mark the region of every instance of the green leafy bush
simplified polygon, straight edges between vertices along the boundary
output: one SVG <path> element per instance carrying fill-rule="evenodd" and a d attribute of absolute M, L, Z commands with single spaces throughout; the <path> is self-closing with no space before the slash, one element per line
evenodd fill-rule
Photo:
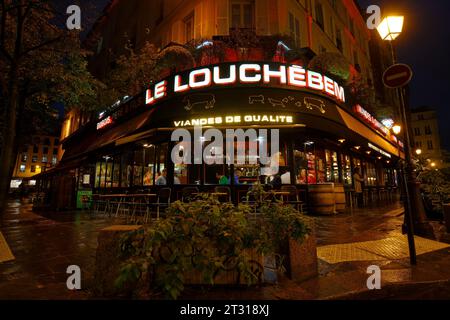
<path fill-rule="evenodd" d="M 196 200 L 188 203 L 176 201 L 167 209 L 163 218 L 142 229 L 126 235 L 121 242 L 121 257 L 124 262 L 121 272 L 116 281 L 116 286 L 121 287 L 130 283 L 136 283 L 140 280 L 147 281 L 149 288 L 165 293 L 169 298 L 176 299 L 184 289 L 186 275 L 196 272 L 202 275 L 205 282 L 213 285 L 217 275 L 223 272 L 233 270 L 238 271 L 242 280 L 249 285 L 258 283 L 259 277 L 249 256 L 249 250 L 254 250 L 261 255 L 276 255 L 281 245 L 290 237 L 300 241 L 310 232 L 304 217 L 292 207 L 278 203 L 267 203 L 260 206 L 259 215 L 246 205 L 235 206 L 229 203 L 221 203 L 205 193 Z"/>

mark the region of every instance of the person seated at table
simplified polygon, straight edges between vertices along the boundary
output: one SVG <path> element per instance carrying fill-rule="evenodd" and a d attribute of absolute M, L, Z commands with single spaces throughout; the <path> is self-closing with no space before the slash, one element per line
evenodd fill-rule
<path fill-rule="evenodd" d="M 306 170 L 305 169 L 301 169 L 299 175 L 297 177 L 297 183 L 300 184 L 306 184 L 307 180 L 306 174 Z"/>
<path fill-rule="evenodd" d="M 157 179 L 155 183 L 157 185 L 167 185 L 167 171 L 168 170 L 164 169 L 163 170 Z"/>
<path fill-rule="evenodd" d="M 223 174 L 216 173 L 216 178 L 219 185 L 227 185 L 229 184 L 229 180 L 227 176 L 225 175 L 221 175 Z"/>

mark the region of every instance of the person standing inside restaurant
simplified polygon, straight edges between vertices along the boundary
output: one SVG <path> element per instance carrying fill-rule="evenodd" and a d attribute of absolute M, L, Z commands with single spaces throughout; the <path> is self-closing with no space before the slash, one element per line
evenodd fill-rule
<path fill-rule="evenodd" d="M 361 207 L 363 206 L 363 189 L 362 185 L 364 181 L 364 180 L 361 175 L 361 171 L 359 167 L 356 167 L 353 175 L 354 185 L 354 189 L 357 196 L 357 198 L 358 206 Z"/>

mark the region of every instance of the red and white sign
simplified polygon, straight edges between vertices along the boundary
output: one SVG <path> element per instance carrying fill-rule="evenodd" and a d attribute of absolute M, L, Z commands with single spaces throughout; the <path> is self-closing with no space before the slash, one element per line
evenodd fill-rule
<path fill-rule="evenodd" d="M 113 122 L 113 118 L 110 116 L 107 117 L 98 123 L 97 124 L 97 130 L 98 130 L 102 129 L 112 124 Z"/>
<path fill-rule="evenodd" d="M 395 64 L 386 70 L 383 75 L 383 82 L 386 87 L 391 88 L 398 88 L 406 86 L 412 79 L 413 73 L 411 69 L 408 65 L 404 64 Z"/>
<path fill-rule="evenodd" d="M 388 136 L 389 134 L 389 129 L 380 122 L 368 112 L 363 108 L 359 105 L 354 106 L 354 111 L 364 120 L 376 130 L 383 134 L 384 136 Z"/>
<path fill-rule="evenodd" d="M 188 74 L 183 76 L 179 74 L 157 83 L 146 91 L 146 104 L 151 105 L 170 94 L 202 89 L 212 86 L 232 86 L 236 84 L 250 84 L 268 86 L 272 84 L 278 85 L 284 85 L 289 89 L 308 89 L 318 91 L 328 95 L 342 102 L 345 102 L 345 94 L 344 89 L 336 82 L 328 77 L 321 74 L 304 68 L 300 66 L 294 65 L 255 63 L 246 63 L 238 64 L 223 64 L 214 66 L 210 66 L 190 71 Z"/>

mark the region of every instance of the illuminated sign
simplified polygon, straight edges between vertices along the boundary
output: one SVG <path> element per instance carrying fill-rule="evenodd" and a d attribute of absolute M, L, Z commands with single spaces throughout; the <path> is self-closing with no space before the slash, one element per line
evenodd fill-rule
<path fill-rule="evenodd" d="M 402 148 L 404 147 L 403 143 L 396 136 L 392 134 L 388 127 L 387 127 L 375 118 L 368 112 L 359 105 L 354 106 L 354 110 L 360 117 L 361 118 L 373 128 L 382 134 L 393 142 L 397 144 Z"/>
<path fill-rule="evenodd" d="M 345 102 L 345 93 L 343 88 L 336 82 L 328 77 L 321 74 L 296 65 L 273 64 L 257 63 L 244 63 L 242 64 L 224 64 L 193 70 L 184 75 L 179 74 L 155 84 L 150 88 L 146 90 L 146 104 L 150 105 L 154 104 L 161 99 L 175 93 L 184 93 L 195 90 L 207 88 L 213 86 L 231 86 L 239 84 L 243 85 L 248 84 L 254 85 L 269 86 L 280 85 L 290 89 L 308 89 L 324 93 L 342 102 Z"/>
<path fill-rule="evenodd" d="M 380 122 L 375 118 L 368 112 L 359 105 L 356 105 L 354 109 L 355 109 L 355 111 L 358 115 L 375 129 L 383 134 L 383 135 L 388 136 L 389 134 L 389 129 Z"/>
<path fill-rule="evenodd" d="M 193 119 L 186 120 L 174 121 L 174 127 L 210 126 L 214 125 L 231 124 L 254 123 L 261 124 L 292 124 L 294 121 L 292 116 L 286 115 L 277 115 L 255 114 L 250 114 L 246 115 L 234 115 L 205 118 L 201 118 Z"/>
<path fill-rule="evenodd" d="M 98 123 L 97 124 L 97 130 L 98 130 L 102 129 L 112 124 L 113 122 L 113 118 L 110 116 L 107 117 Z"/>
<path fill-rule="evenodd" d="M 391 158 L 391 155 L 383 150 L 370 143 L 368 143 L 369 148 L 370 148 L 385 156 L 389 158 Z"/>

